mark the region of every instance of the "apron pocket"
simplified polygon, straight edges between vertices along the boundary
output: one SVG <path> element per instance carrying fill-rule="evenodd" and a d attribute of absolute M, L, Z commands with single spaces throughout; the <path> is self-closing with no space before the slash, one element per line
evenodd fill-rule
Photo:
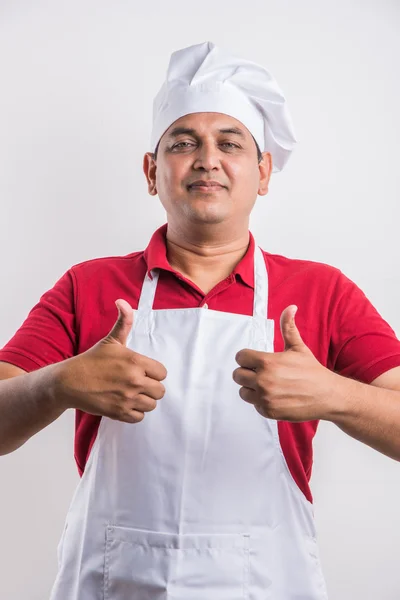
<path fill-rule="evenodd" d="M 104 579 L 104 600 L 193 600 L 248 600 L 249 536 L 240 534 L 169 534 L 112 526 L 108 526 L 106 533 L 106 541 Z"/>

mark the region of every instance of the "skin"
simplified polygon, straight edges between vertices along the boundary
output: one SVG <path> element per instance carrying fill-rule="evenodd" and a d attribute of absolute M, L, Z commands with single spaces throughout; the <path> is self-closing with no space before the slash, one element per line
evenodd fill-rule
<path fill-rule="evenodd" d="M 150 153 L 145 154 L 143 166 L 150 194 L 159 196 L 168 216 L 167 249 L 168 259 L 172 267 L 207 293 L 220 281 L 228 276 L 247 251 L 249 216 L 257 197 L 267 194 L 272 165 L 271 155 L 264 152 L 259 162 L 254 138 L 239 121 L 218 113 L 199 113 L 182 117 L 169 128 L 160 140 L 157 158 Z M 126 349 L 126 340 L 133 322 L 133 310 L 123 299 L 117 301 L 118 319 L 110 334 L 85 353 L 29 374 L 11 365 L 0 363 L 0 407 L 0 453 L 11 452 L 69 408 L 75 408 L 131 423 L 141 422 L 147 412 L 155 409 L 165 392 L 162 382 L 167 374 L 164 365 Z M 368 385 L 339 376 L 321 365 L 303 341 L 293 318 L 298 307 L 288 306 L 281 315 L 281 330 L 286 349 L 279 353 L 266 353 L 244 348 L 235 356 L 238 366 L 232 374 L 243 400 L 252 404 L 259 413 L 268 418 L 298 422 L 317 419 L 332 421 L 348 434 L 387 455 L 400 461 L 400 368 L 392 369 Z M 211 181 L 218 182 L 218 186 L 206 187 Z"/>
<path fill-rule="evenodd" d="M 272 168 L 272 161 L 270 153 L 263 153 L 262 160 L 258 161 L 256 144 L 250 132 L 237 120 L 219 113 L 197 113 L 183 117 L 174 123 L 161 138 L 156 161 L 152 153 L 145 154 L 143 167 L 148 184 L 148 191 L 153 196 L 157 194 L 167 214 L 168 223 L 167 240 L 167 254 L 170 265 L 201 288 L 207 294 L 218 282 L 228 276 L 247 251 L 249 240 L 249 217 L 257 197 L 267 195 Z M 198 180 L 219 182 L 223 187 L 202 188 L 189 186 Z"/>

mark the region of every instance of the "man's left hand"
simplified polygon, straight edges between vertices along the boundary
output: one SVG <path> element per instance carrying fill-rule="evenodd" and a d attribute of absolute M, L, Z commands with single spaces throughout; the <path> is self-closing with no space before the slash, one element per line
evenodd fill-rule
<path fill-rule="evenodd" d="M 269 353 L 247 349 L 240 350 L 236 356 L 236 362 L 241 366 L 233 371 L 233 380 L 241 386 L 239 393 L 242 399 L 254 405 L 257 411 L 266 418 L 296 422 L 323 419 L 328 419 L 332 411 L 333 398 L 339 377 L 321 364 L 303 341 L 294 319 L 298 307 L 291 305 L 282 312 L 280 325 L 285 347 L 283 352 Z"/>

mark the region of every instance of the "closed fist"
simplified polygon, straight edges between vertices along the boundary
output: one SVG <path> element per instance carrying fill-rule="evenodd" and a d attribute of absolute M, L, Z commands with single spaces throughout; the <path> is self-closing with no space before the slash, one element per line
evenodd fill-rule
<path fill-rule="evenodd" d="M 142 421 L 146 413 L 155 409 L 158 401 L 165 395 L 165 388 L 161 382 L 166 378 L 167 372 L 164 366 L 157 361 L 126 348 L 127 339 L 133 324 L 133 310 L 126 300 L 117 300 L 118 318 L 114 326 L 108 335 L 84 353 L 60 363 L 56 386 L 57 397 L 65 404 L 66 408 L 74 408 L 91 414 L 104 416 L 128 423 L 136 423 Z"/>

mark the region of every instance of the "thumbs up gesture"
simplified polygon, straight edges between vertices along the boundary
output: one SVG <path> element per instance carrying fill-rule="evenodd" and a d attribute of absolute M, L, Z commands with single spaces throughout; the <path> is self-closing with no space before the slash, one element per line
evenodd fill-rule
<path fill-rule="evenodd" d="M 329 402 L 336 383 L 336 375 L 320 364 L 311 351 L 303 341 L 295 323 L 296 306 L 290 305 L 282 313 L 280 322 L 281 332 L 284 342 L 284 351 L 277 353 L 269 353 L 246 349 L 239 351 L 236 356 L 236 361 L 240 366 L 233 371 L 233 380 L 240 385 L 239 394 L 242 399 L 254 405 L 257 411 L 266 418 L 296 422 L 327 418 L 330 413 Z"/>
<path fill-rule="evenodd" d="M 110 333 L 86 352 L 57 364 L 55 388 L 54 394 L 58 401 L 64 403 L 65 408 L 75 408 L 91 414 L 104 416 L 128 423 L 136 423 L 143 420 L 145 413 L 155 409 L 158 401 L 164 396 L 165 388 L 161 382 L 167 375 L 165 367 L 157 361 L 132 351 L 125 346 L 133 323 L 133 309 L 125 300 L 117 300 L 118 318 Z"/>

